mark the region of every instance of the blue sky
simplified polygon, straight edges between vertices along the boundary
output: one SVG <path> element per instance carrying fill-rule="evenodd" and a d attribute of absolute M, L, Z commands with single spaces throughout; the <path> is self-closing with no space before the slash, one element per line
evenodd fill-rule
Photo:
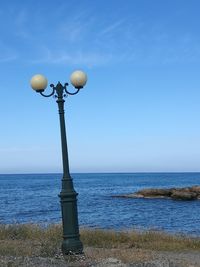
<path fill-rule="evenodd" d="M 1 128 L 0 151 L 0 173 L 62 172 L 59 125 L 57 106 L 54 98 L 46 99 L 35 93 L 29 86 L 29 80 L 34 74 L 41 73 L 48 78 L 49 83 L 68 82 L 70 73 L 79 68 L 88 73 L 88 85 L 76 96 L 68 97 L 65 104 L 70 166 L 71 172 L 123 172 L 200 171 L 200 27 L 199 15 L 200 5 L 199 0 L 170 0 L 166 1 L 156 0 L 110 0 L 44 1 L 27 1 L 1 1 L 0 18 L 0 80 L 1 87 L 0 114 Z"/>

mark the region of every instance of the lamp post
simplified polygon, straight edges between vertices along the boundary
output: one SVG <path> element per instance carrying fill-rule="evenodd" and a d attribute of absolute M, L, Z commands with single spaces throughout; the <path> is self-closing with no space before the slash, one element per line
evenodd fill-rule
<path fill-rule="evenodd" d="M 61 204 L 62 220 L 63 230 L 63 234 L 62 251 L 65 256 L 72 253 L 79 254 L 83 253 L 83 246 L 80 240 L 79 227 L 78 223 L 77 200 L 77 195 L 78 195 L 74 189 L 73 181 L 70 175 L 69 168 L 68 154 L 66 132 L 64 113 L 64 97 L 77 94 L 80 90 L 85 85 L 87 81 L 87 77 L 85 73 L 81 71 L 76 71 L 71 74 L 70 79 L 71 83 L 76 88 L 75 92 L 69 92 L 67 88 L 68 84 L 67 82 L 63 86 L 59 81 L 56 86 L 53 84 L 49 84 L 53 91 L 47 95 L 43 93 L 47 86 L 47 79 L 42 75 L 38 74 L 32 77 L 31 81 L 30 81 L 32 89 L 41 94 L 42 96 L 47 97 L 54 96 L 57 100 L 60 122 L 61 141 L 62 151 L 63 173 L 62 183 L 62 187 L 61 191 L 59 195 Z"/>

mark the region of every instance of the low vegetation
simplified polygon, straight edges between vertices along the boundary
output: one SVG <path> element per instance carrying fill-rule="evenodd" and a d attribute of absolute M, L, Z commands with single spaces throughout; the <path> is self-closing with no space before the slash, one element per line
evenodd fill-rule
<path fill-rule="evenodd" d="M 122 231 L 120 232 L 107 230 L 93 229 L 81 229 L 81 239 L 84 245 L 85 256 L 94 261 L 108 257 L 116 257 L 124 262 L 130 262 L 142 260 L 146 260 L 151 257 L 151 252 L 169 251 L 173 252 L 182 251 L 200 251 L 200 238 L 195 238 L 178 235 L 172 235 L 160 232 L 152 231 L 140 232 L 132 230 L 133 231 Z M 38 225 L 30 224 L 25 225 L 0 225 L 0 257 L 6 257 L 10 256 L 15 257 L 38 257 L 60 259 L 62 258 L 60 247 L 62 239 L 62 230 L 61 225 L 51 225 L 47 227 L 42 227 Z"/>
<path fill-rule="evenodd" d="M 153 250 L 166 250 L 171 251 L 176 250 L 200 250 L 200 238 L 195 238 L 178 235 L 173 235 L 155 231 L 137 232 L 139 231 L 122 231 L 120 232 L 108 230 L 92 229 L 81 229 L 81 239 L 84 245 L 84 246 L 100 248 L 137 248 Z M 33 224 L 28 224 L 24 225 L 0 225 L 0 254 L 3 255 L 11 253 L 15 255 L 31 255 L 33 252 L 42 256 L 54 256 L 60 245 L 62 238 L 62 230 L 61 225 L 51 225 L 47 227 L 43 227 Z"/>
<path fill-rule="evenodd" d="M 135 248 L 151 250 L 168 251 L 191 250 L 200 250 L 200 238 L 195 238 L 178 235 L 171 235 L 166 233 L 155 231 L 144 231 L 146 232 L 130 231 L 119 232 L 104 230 L 88 230 L 84 229 L 81 233 L 82 239 L 84 244 L 88 246 L 98 247 L 113 248 L 118 248 L 122 247 L 127 248 Z"/>

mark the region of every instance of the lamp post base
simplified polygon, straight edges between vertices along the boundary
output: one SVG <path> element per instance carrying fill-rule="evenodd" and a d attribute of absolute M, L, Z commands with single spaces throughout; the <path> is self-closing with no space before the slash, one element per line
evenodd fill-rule
<path fill-rule="evenodd" d="M 59 196 L 60 198 L 62 215 L 63 231 L 63 236 L 62 249 L 63 255 L 82 254 L 83 252 L 83 245 L 81 241 L 80 240 L 79 228 L 78 223 L 77 200 L 77 196 L 78 194 L 73 189 L 70 191 L 66 191 L 62 190 Z M 70 188 L 70 184 L 72 183 L 72 179 L 64 179 L 62 180 L 63 184 L 63 188 Z M 73 188 L 72 185 L 71 188 Z M 66 184 L 69 183 L 68 185 Z"/>
<path fill-rule="evenodd" d="M 74 255 L 83 254 L 83 246 L 82 242 L 78 239 L 77 240 L 73 239 L 71 239 L 67 238 L 69 239 L 64 239 L 62 243 L 62 251 L 63 255 Z"/>

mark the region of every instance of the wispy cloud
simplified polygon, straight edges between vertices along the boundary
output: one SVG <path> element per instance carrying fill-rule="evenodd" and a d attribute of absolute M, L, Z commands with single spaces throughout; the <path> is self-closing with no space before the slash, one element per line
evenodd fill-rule
<path fill-rule="evenodd" d="M 0 55 L 0 63 L 10 62 L 15 60 L 19 57 L 18 56 L 17 54 L 15 54 L 8 56 L 4 56 Z"/>
<path fill-rule="evenodd" d="M 117 59 L 122 58 L 122 52 L 116 49 L 115 39 L 118 39 L 118 35 L 119 31 L 123 31 L 124 23 L 124 19 L 118 20 L 110 20 L 102 23 L 97 16 L 93 14 L 93 10 L 88 7 L 85 9 L 79 9 L 65 17 L 65 6 L 61 9 L 55 11 L 53 23 L 50 14 L 45 15 L 42 19 L 42 10 L 36 11 L 33 15 L 27 7 L 19 9 L 13 8 L 12 13 L 16 13 L 14 18 L 9 27 L 15 29 L 9 38 L 16 40 L 10 45 L 13 46 L 13 50 L 17 49 L 17 53 L 12 53 L 11 48 L 9 53 L 2 52 L 2 57 L 0 51 L 0 62 L 12 60 L 16 59 L 18 54 L 20 58 L 32 64 L 59 64 L 82 65 L 91 67 L 108 64 Z"/>
<path fill-rule="evenodd" d="M 77 65 L 81 65 L 89 67 L 93 67 L 99 65 L 103 65 L 107 63 L 112 60 L 112 56 L 111 54 L 107 54 L 94 52 L 88 52 L 76 51 L 69 53 L 65 51 L 53 51 L 48 48 L 43 48 L 42 56 L 40 58 L 31 60 L 32 65 L 33 64 L 60 64 Z"/>
<path fill-rule="evenodd" d="M 65 40 L 74 43 L 78 42 L 87 38 L 88 34 L 90 34 L 90 32 L 94 22 L 94 17 L 90 16 L 89 15 L 87 10 L 84 10 L 73 16 L 70 16 L 61 23 L 57 28 L 57 33 Z"/>
<path fill-rule="evenodd" d="M 8 46 L 1 42 L 0 43 L 0 63 L 3 63 L 13 61 L 17 59 L 18 57 L 18 53 L 12 48 Z"/>
<path fill-rule="evenodd" d="M 99 32 L 99 35 L 102 35 L 100 36 L 110 34 L 112 33 L 112 34 L 116 32 L 116 31 L 118 32 L 120 28 L 121 28 L 124 21 L 124 19 L 122 20 L 116 21 L 111 24 L 105 26 L 105 28 L 103 28 L 103 30 Z"/>
<path fill-rule="evenodd" d="M 174 62 L 189 62 L 197 60 L 200 55 L 200 42 L 192 36 L 187 36 L 183 33 L 179 33 L 175 36 L 170 36 L 166 21 L 157 25 L 153 20 L 148 22 L 137 17 L 124 17 L 119 19 L 115 16 L 105 17 L 102 22 L 100 16 L 96 16 L 91 8 L 79 9 L 65 16 L 66 7 L 64 6 L 55 12 L 53 23 L 50 15 L 46 15 L 43 20 L 41 16 L 43 11 L 37 12 L 32 15 L 30 9 L 20 9 L 13 21 L 15 32 L 12 34 L 18 37 L 16 49 L 18 50 L 18 56 L 14 47 L 7 53 L 5 48 L 0 50 L 0 62 L 13 61 L 19 56 L 32 64 L 59 64 L 82 65 L 90 67 L 99 66 L 107 64 L 114 64 L 117 62 L 130 62 L 134 64 L 170 64 Z M 30 59 L 30 55 L 35 57 Z M 22 47 L 18 44 L 22 43 Z"/>
<path fill-rule="evenodd" d="M 27 25 L 28 27 L 29 15 L 30 15 L 27 9 L 21 9 L 16 15 L 14 20 L 15 30 L 14 34 L 19 37 L 25 39 L 30 39 L 31 37 L 31 33 L 29 28 L 29 31 Z"/>
<path fill-rule="evenodd" d="M 118 38 L 118 32 L 123 30 L 124 19 L 122 20 L 115 21 L 111 24 L 110 21 L 106 24 L 105 23 L 103 28 L 102 23 L 98 23 L 97 18 L 93 15 L 94 16 L 89 15 L 87 9 L 86 11 L 82 11 L 74 16 L 71 16 L 60 24 L 60 22 L 56 28 L 57 40 L 60 45 L 58 45 L 44 44 L 38 48 L 38 54 L 39 56 L 35 59 L 29 60 L 33 64 L 60 64 L 81 65 L 89 67 L 99 66 L 112 63 L 120 60 L 126 56 L 126 51 L 122 54 L 113 46 L 113 42 Z"/>

